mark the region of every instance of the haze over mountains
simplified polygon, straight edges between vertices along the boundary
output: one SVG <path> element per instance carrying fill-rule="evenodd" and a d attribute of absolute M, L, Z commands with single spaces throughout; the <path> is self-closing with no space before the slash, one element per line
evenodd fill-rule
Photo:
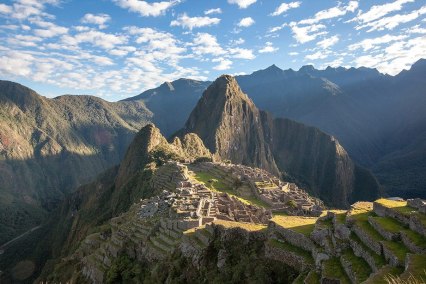
<path fill-rule="evenodd" d="M 426 115 L 423 110 L 426 105 L 426 97 L 424 91 L 426 83 L 423 78 L 426 73 L 426 60 L 422 59 L 412 65 L 411 69 L 394 76 L 384 75 L 374 69 L 362 67 L 358 68 L 329 67 L 324 70 L 318 70 L 310 66 L 305 66 L 298 70 L 282 70 L 274 65 L 249 75 L 235 76 L 241 88 L 253 101 L 258 108 L 270 112 L 276 117 L 286 117 L 316 127 L 337 138 L 352 158 L 363 166 L 373 170 L 389 194 L 406 197 L 425 195 L 426 181 L 423 174 L 426 170 L 426 159 L 425 142 Z M 159 92 L 157 88 L 144 93 L 158 94 L 158 100 L 174 97 L 175 91 Z M 181 96 L 181 101 L 191 101 L 197 91 L 189 85 L 187 91 L 183 90 L 180 82 L 178 94 L 184 93 L 193 94 L 190 99 L 185 96 Z M 176 111 L 173 105 L 167 110 L 163 108 L 162 111 L 173 117 Z M 175 127 L 168 127 L 169 132 L 164 132 L 166 137 L 181 127 L 177 123 Z M 180 115 L 185 108 L 179 110 Z M 173 81 L 168 85 L 174 85 Z"/>

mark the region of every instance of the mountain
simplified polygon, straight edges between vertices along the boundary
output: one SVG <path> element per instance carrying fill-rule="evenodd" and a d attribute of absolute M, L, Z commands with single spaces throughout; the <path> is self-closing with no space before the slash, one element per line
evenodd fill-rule
<path fill-rule="evenodd" d="M 153 122 L 161 131 L 167 137 L 174 133 L 183 126 L 189 114 L 196 104 L 204 90 L 212 83 L 208 81 L 200 81 L 188 79 L 179 79 L 172 82 L 166 82 L 156 88 L 145 91 L 139 95 L 125 99 L 124 101 L 142 101 L 153 114 Z"/>
<path fill-rule="evenodd" d="M 337 138 L 355 161 L 373 171 L 384 186 L 388 194 L 406 197 L 425 196 L 425 181 L 422 174 L 426 169 L 425 159 L 426 155 L 425 149 L 426 117 L 423 111 L 426 105 L 425 84 L 422 75 L 426 74 L 425 60 L 418 60 L 411 69 L 394 76 L 384 75 L 373 69 L 363 67 L 357 68 L 333 68 L 329 67 L 324 70 L 318 70 L 310 66 L 304 66 L 299 71 L 282 70 L 275 66 L 244 76 L 236 77 L 243 91 L 247 93 L 257 106 L 271 112 L 276 116 L 290 118 L 308 125 L 314 126 Z"/>
<path fill-rule="evenodd" d="M 225 75 L 220 77 L 211 85 L 207 89 L 189 117 L 183 129 L 176 133 L 177 137 L 189 133 L 195 133 L 201 138 L 206 146 L 216 157 L 220 159 L 262 168 L 274 173 L 283 173 L 295 179 L 301 184 L 305 185 L 309 191 L 330 205 L 337 207 L 347 207 L 349 203 L 359 199 L 375 199 L 379 193 L 379 187 L 373 176 L 353 163 L 346 152 L 336 139 L 315 128 L 306 126 L 288 119 L 274 118 L 269 114 L 258 109 L 247 95 L 242 92 L 235 78 Z"/>
<path fill-rule="evenodd" d="M 88 96 L 62 96 L 52 99 L 48 99 L 19 84 L 7 81 L 0 81 L 0 233 L 0 244 L 40 224 L 47 212 L 51 210 L 70 192 L 82 184 L 89 182 L 100 173 L 118 163 L 122 158 L 135 133 L 150 120 L 152 115 L 141 102 L 132 101 L 115 103 L 107 102 L 99 98 Z"/>
<path fill-rule="evenodd" d="M 383 75 L 375 69 L 363 67 L 356 68 L 330 67 L 320 71 L 311 66 L 304 66 L 298 70 L 283 70 L 274 65 L 247 75 L 235 76 L 243 92 L 247 94 L 257 107 L 271 113 L 276 117 L 285 117 L 315 127 L 337 138 L 353 160 L 374 172 L 389 195 L 408 197 L 425 197 L 426 182 L 421 173 L 426 171 L 426 153 L 424 148 L 426 119 L 424 110 L 425 104 L 425 83 L 422 79 L 426 71 L 425 60 L 421 59 L 413 65 L 410 70 L 406 70 L 395 76 Z M 179 96 L 179 104 L 185 105 L 185 108 L 166 107 L 158 118 L 158 124 L 163 131 L 161 120 L 168 121 L 167 135 L 181 128 L 196 103 L 195 97 L 200 97 L 206 85 L 184 84 L 179 93 L 192 95 Z M 165 82 L 161 88 L 173 93 Z M 160 87 L 147 93 L 156 94 Z M 177 81 L 168 83 L 175 87 Z M 162 109 L 158 106 L 154 112 Z"/>
<path fill-rule="evenodd" d="M 84 238 L 111 218 L 126 212 L 133 203 L 141 199 L 147 198 L 161 194 L 164 189 L 155 185 L 156 181 L 155 177 L 158 173 L 159 168 L 171 160 L 184 162 L 199 159 L 211 159 L 211 154 L 196 135 L 192 134 L 184 135 L 182 139 L 176 138 L 172 143 L 168 143 L 158 128 L 151 124 L 146 124 L 134 137 L 127 150 L 120 164 L 103 172 L 91 182 L 81 186 L 74 192 L 69 194 L 52 213 L 47 221 L 43 223 L 42 228 L 35 232 L 32 236 L 19 241 L 14 246 L 6 249 L 0 260 L 1 269 L 8 272 L 2 277 L 9 281 L 13 281 L 13 276 L 10 272 L 17 262 L 23 259 L 31 260 L 35 266 L 33 277 L 37 276 L 44 267 L 43 276 L 53 273 L 53 263 L 60 262 L 61 258 L 75 250 Z"/>

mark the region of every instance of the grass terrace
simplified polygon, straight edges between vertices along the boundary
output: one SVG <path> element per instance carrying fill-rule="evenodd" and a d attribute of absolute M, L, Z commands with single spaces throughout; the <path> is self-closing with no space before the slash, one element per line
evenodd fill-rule
<path fill-rule="evenodd" d="M 358 280 L 363 281 L 367 279 L 371 273 L 372 271 L 370 267 L 366 261 L 362 258 L 355 255 L 352 250 L 348 250 L 341 256 L 345 259 L 351 263 L 352 269 L 354 273 L 355 273 Z"/>
<path fill-rule="evenodd" d="M 395 277 L 400 275 L 403 271 L 403 269 L 399 267 L 393 267 L 389 265 L 388 265 L 379 270 L 376 274 L 367 281 L 366 280 L 365 284 L 387 284 L 391 283 L 386 279 L 390 279 L 390 277 Z"/>
<path fill-rule="evenodd" d="M 277 240 L 275 239 L 270 239 L 269 241 L 268 239 L 268 244 L 274 247 L 276 247 L 293 253 L 302 257 L 303 257 L 306 262 L 307 263 L 313 265 L 314 263 L 311 253 L 300 248 L 292 245 L 286 242 Z"/>
<path fill-rule="evenodd" d="M 350 238 L 356 242 L 361 246 L 363 250 L 368 252 L 374 259 L 374 261 L 377 267 L 381 267 L 381 266 L 385 265 L 386 261 L 383 255 L 379 255 L 377 254 L 364 244 L 355 233 L 352 232 L 350 236 Z"/>
<path fill-rule="evenodd" d="M 350 284 L 351 282 L 341 265 L 341 264 L 338 258 L 334 257 L 330 259 L 323 262 L 323 268 L 322 275 L 325 277 L 332 279 L 340 279 L 340 283 L 345 284 Z"/>
<path fill-rule="evenodd" d="M 272 219 L 272 221 L 276 223 L 278 225 L 287 229 L 289 229 L 307 236 L 309 236 L 313 230 L 315 226 L 315 224 L 318 218 L 316 217 L 291 216 L 279 215 L 275 215 Z"/>
<path fill-rule="evenodd" d="M 245 230 L 253 232 L 254 231 L 260 231 L 268 229 L 266 225 L 250 223 L 236 222 L 232 221 L 220 220 L 215 220 L 214 222 L 215 224 L 224 226 L 226 228 L 241 228 Z"/>
<path fill-rule="evenodd" d="M 426 255 L 422 254 L 423 255 L 417 254 L 415 255 L 411 255 L 411 261 L 408 266 L 405 272 L 401 275 L 401 279 L 404 280 L 409 280 L 410 277 L 414 277 L 416 279 L 420 281 L 420 283 L 426 283 Z"/>
<path fill-rule="evenodd" d="M 311 284 L 316 284 L 320 283 L 320 276 L 316 271 L 312 270 L 308 273 L 308 274 L 304 281 L 304 283 Z"/>
<path fill-rule="evenodd" d="M 373 220 L 382 228 L 386 231 L 393 233 L 397 233 L 401 231 L 405 230 L 403 224 L 392 218 L 386 217 L 372 216 Z"/>
<path fill-rule="evenodd" d="M 265 189 L 265 190 L 277 188 L 277 185 L 271 182 L 255 182 L 255 183 L 258 188 Z"/>
<path fill-rule="evenodd" d="M 206 187 L 215 192 L 222 192 L 227 194 L 238 199 L 243 203 L 248 204 L 255 205 L 259 207 L 270 208 L 270 205 L 254 196 L 250 197 L 243 197 L 236 195 L 236 191 L 231 188 L 231 187 L 215 176 L 207 172 L 201 172 L 195 172 L 194 180 L 202 183 L 206 185 Z"/>
<path fill-rule="evenodd" d="M 404 263 L 406 255 L 406 254 L 410 252 L 403 244 L 398 242 L 392 241 L 382 241 L 383 245 L 393 252 L 397 258 L 398 258 L 399 262 Z"/>
<path fill-rule="evenodd" d="M 420 220 L 423 225 L 426 226 L 426 214 L 421 213 L 416 210 L 416 209 L 411 207 L 407 205 L 407 201 L 399 201 L 386 199 L 382 198 L 375 201 L 383 206 L 391 209 L 408 216 L 413 215 L 417 216 Z"/>

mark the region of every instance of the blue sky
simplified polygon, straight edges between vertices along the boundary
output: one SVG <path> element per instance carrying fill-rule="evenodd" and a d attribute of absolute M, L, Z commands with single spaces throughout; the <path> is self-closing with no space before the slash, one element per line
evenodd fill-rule
<path fill-rule="evenodd" d="M 165 81 L 170 81 L 183 77 L 204 80 L 212 80 L 221 74 L 247 74 L 274 64 L 284 69 L 292 68 L 298 70 L 302 65 L 313 64 L 317 69 L 329 66 L 364 66 L 377 68 L 381 72 L 393 75 L 407 68 L 418 59 L 426 57 L 426 2 L 417 0 L 399 0 L 369 1 L 365 0 L 335 1 L 302 0 L 298 1 L 252 0 L 174 0 L 170 1 L 110 0 L 1 0 L 0 5 L 0 78 L 19 82 L 34 89 L 44 96 L 52 97 L 68 93 L 97 95 L 108 100 L 117 100 L 138 94 Z"/>

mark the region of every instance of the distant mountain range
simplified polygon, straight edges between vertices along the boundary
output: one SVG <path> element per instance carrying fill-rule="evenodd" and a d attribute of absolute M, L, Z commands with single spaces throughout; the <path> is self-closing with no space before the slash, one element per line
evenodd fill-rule
<path fill-rule="evenodd" d="M 305 66 L 298 70 L 282 70 L 274 65 L 250 74 L 235 77 L 243 92 L 247 94 L 260 109 L 267 111 L 277 117 L 285 117 L 316 127 L 337 138 L 355 161 L 373 171 L 389 195 L 407 197 L 426 196 L 426 126 L 426 82 L 424 78 L 426 74 L 426 59 L 421 59 L 412 66 L 410 70 L 402 72 L 395 76 L 383 75 L 375 69 L 362 67 L 358 68 L 329 67 L 324 70 L 318 70 L 311 66 Z M 126 100 L 143 100 L 154 114 L 160 111 L 164 114 L 158 118 L 158 125 L 167 137 L 182 126 L 181 119 L 174 121 L 172 117 L 187 117 L 201 94 L 201 90 L 211 82 L 198 82 L 180 79 L 163 85 L 158 88 L 147 91 L 140 95 Z M 149 105 L 150 101 L 175 101 L 178 96 L 183 107 L 176 107 L 176 103 L 169 106 L 159 104 Z M 161 128 L 161 121 L 168 121 L 167 128 Z"/>

